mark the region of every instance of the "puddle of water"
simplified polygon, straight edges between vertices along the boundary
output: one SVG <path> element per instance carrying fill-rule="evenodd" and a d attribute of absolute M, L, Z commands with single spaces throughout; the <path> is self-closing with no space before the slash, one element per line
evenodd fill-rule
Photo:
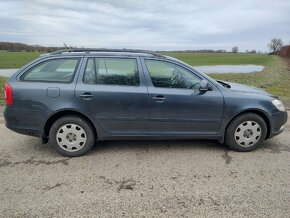
<path fill-rule="evenodd" d="M 13 75 L 18 69 L 0 69 L 0 76 L 9 77 Z"/>
<path fill-rule="evenodd" d="M 264 66 L 258 65 L 214 65 L 212 66 L 193 66 L 193 68 L 197 70 L 206 74 L 217 73 L 244 73 L 261 72 L 264 68 Z"/>

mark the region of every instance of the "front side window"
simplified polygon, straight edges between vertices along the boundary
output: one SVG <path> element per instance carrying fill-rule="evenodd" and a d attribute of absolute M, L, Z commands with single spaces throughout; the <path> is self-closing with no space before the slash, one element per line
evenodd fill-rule
<path fill-rule="evenodd" d="M 79 60 L 78 58 L 69 58 L 65 59 L 54 59 L 45 61 L 35 66 L 27 71 L 21 78 L 22 80 L 27 81 L 37 81 L 58 82 L 71 82 L 73 78 L 74 73 L 77 67 Z"/>
<path fill-rule="evenodd" d="M 163 61 L 151 60 L 145 60 L 148 71 L 152 82 L 155 87 L 164 88 L 174 88 L 193 89 L 197 89 L 199 88 L 201 79 L 195 75 L 191 72 L 177 65 L 167 62 Z"/>
<path fill-rule="evenodd" d="M 138 86 L 140 83 L 139 78 L 139 74 L 136 59 L 132 59 L 110 58 L 89 58 L 86 67 L 85 73 L 83 79 L 84 83 L 94 84 L 113 85 Z"/>

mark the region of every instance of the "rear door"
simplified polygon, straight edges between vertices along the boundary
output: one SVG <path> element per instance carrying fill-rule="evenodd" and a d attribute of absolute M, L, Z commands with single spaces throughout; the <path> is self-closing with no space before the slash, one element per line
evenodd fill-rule
<path fill-rule="evenodd" d="M 142 135 L 146 134 L 149 128 L 149 121 L 148 94 L 143 72 L 141 72 L 141 66 L 139 58 L 125 57 L 90 57 L 86 58 L 86 64 L 79 78 L 75 91 L 76 96 L 83 106 L 87 109 L 100 125 L 104 131 L 112 135 Z"/>

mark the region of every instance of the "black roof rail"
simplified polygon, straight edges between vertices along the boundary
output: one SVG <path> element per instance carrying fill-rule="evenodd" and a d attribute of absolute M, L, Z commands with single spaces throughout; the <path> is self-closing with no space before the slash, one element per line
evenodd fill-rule
<path fill-rule="evenodd" d="M 85 48 L 83 49 L 68 49 L 58 50 L 54 52 L 50 53 L 50 55 L 55 55 L 65 53 L 82 52 L 88 53 L 95 52 L 119 52 L 136 53 L 141 53 L 153 55 L 153 56 L 164 57 L 164 56 L 150 51 L 134 49 L 89 49 Z"/>

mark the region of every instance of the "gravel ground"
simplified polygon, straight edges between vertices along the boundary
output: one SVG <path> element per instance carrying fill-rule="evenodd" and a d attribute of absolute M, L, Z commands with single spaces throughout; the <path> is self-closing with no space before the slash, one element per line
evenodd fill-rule
<path fill-rule="evenodd" d="M 290 217 L 290 128 L 289 121 L 284 133 L 266 142 L 260 149 L 249 153 L 238 153 L 230 150 L 214 141 L 119 141 L 101 142 L 87 156 L 76 158 L 68 158 L 60 156 L 48 145 L 42 145 L 40 139 L 21 135 L 8 130 L 4 124 L 4 119 L 0 115 L 0 217 L 153 217 L 276 217 Z"/>

